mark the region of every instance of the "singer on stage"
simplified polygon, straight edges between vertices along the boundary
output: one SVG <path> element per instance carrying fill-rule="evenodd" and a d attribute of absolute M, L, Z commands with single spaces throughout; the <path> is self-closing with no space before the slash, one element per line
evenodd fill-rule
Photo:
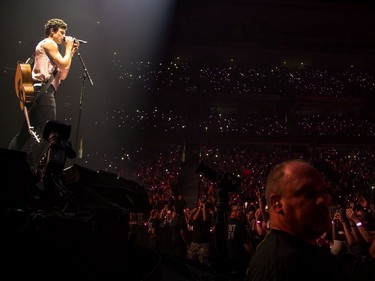
<path fill-rule="evenodd" d="M 39 161 L 46 149 L 48 142 L 42 138 L 44 127 L 48 120 L 56 120 L 56 110 L 55 95 L 58 89 L 61 80 L 65 80 L 70 69 L 73 55 L 79 48 L 80 42 L 71 36 L 66 36 L 67 28 L 67 24 L 61 19 L 49 19 L 45 25 L 45 38 L 36 45 L 34 56 L 34 64 L 32 70 L 32 77 L 35 93 L 29 112 L 29 117 L 30 123 L 34 128 L 36 133 L 40 138 L 40 143 L 34 140 L 28 130 L 26 119 L 17 135 L 12 140 L 8 147 L 10 149 L 28 152 L 28 161 L 32 169 L 36 168 Z M 64 56 L 60 51 L 59 47 L 63 42 L 65 46 Z"/>

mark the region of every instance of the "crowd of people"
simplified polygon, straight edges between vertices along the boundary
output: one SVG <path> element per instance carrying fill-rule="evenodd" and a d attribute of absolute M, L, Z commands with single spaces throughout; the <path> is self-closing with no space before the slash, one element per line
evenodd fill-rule
<path fill-rule="evenodd" d="M 138 226 L 147 238 L 146 245 L 155 250 L 167 252 L 176 257 L 193 261 L 205 267 L 218 269 L 233 280 L 288 280 L 372 280 L 375 275 L 375 226 L 374 222 L 375 206 L 374 148 L 370 143 L 346 143 L 343 137 L 374 137 L 375 124 L 371 114 L 355 111 L 335 110 L 324 112 L 304 110 L 270 112 L 256 111 L 245 112 L 238 108 L 229 112 L 212 111 L 199 111 L 199 118 L 177 108 L 168 109 L 156 107 L 150 110 L 138 108 L 133 112 L 116 109 L 109 113 L 101 120 L 95 120 L 95 126 L 119 128 L 124 132 L 145 132 L 152 136 L 164 136 L 165 143 L 148 146 L 140 143 L 134 150 L 122 149 L 122 153 L 100 155 L 91 154 L 86 160 L 88 164 L 96 157 L 106 161 L 106 169 L 126 178 L 134 179 L 146 188 L 152 208 L 150 214 L 132 213 L 130 218 L 131 232 Z M 312 68 L 291 69 L 286 67 L 258 68 L 235 65 L 234 61 L 226 65 L 198 67 L 178 60 L 165 66 L 139 62 L 126 69 L 121 76 L 121 83 L 126 83 L 128 91 L 140 89 L 157 94 L 181 96 L 185 95 L 254 98 L 267 95 L 270 100 L 281 98 L 304 100 L 317 97 L 320 102 L 326 99 L 343 99 L 371 98 L 375 85 L 372 73 L 358 70 L 353 66 L 341 71 Z M 198 166 L 201 161 L 218 173 L 215 179 L 196 173 L 196 195 L 181 194 L 187 176 L 186 171 Z M 232 142 L 219 141 L 227 134 L 251 139 L 255 136 L 273 137 L 274 143 Z M 286 136 L 295 140 L 302 136 L 314 139 L 311 143 L 286 142 L 276 138 Z M 229 175 L 240 184 L 230 187 L 230 192 L 223 192 L 223 181 Z M 215 134 L 215 141 L 207 142 L 207 138 L 200 138 L 201 143 L 189 143 L 189 136 L 199 136 Z M 336 137 L 336 141 L 329 144 L 319 142 L 318 136 Z M 174 142 L 175 136 L 183 136 Z"/>
<path fill-rule="evenodd" d="M 351 143 L 367 141 L 371 143 L 375 133 L 375 119 L 369 107 L 373 96 L 375 78 L 371 70 L 350 64 L 344 69 L 337 69 L 320 66 L 287 67 L 283 65 L 275 66 L 257 66 L 234 60 L 224 63 L 210 63 L 187 61 L 176 57 L 173 61 L 163 62 L 145 62 L 119 63 L 119 83 L 129 97 L 134 91 L 136 100 L 142 91 L 147 93 L 143 96 L 148 99 L 156 98 L 159 102 L 154 106 L 147 106 L 143 103 L 128 107 L 119 103 L 102 113 L 97 111 L 91 125 L 94 132 L 114 132 L 117 147 L 110 148 L 111 142 L 105 152 L 92 144 L 83 143 L 83 156 L 86 165 L 95 169 L 103 169 L 118 173 L 122 170 L 123 162 L 127 160 L 130 153 L 125 145 L 130 136 L 140 136 L 140 141 L 159 138 L 164 143 L 197 141 L 203 144 L 216 140 L 224 139 L 228 141 L 238 140 L 249 142 L 296 142 L 300 140 L 321 143 L 320 138 L 334 138 L 340 142 L 349 137 Z M 211 105 L 203 101 L 205 96 L 211 101 L 220 100 L 219 105 Z M 300 105 L 300 101 L 313 103 L 313 107 Z M 319 110 L 315 102 L 323 105 L 324 110 Z M 190 96 L 194 102 L 183 99 Z M 221 101 L 221 96 L 228 97 Z M 339 100 L 341 106 L 336 106 Z"/>
<path fill-rule="evenodd" d="M 207 267 L 214 267 L 222 264 L 218 257 L 227 256 L 224 266 L 219 266 L 234 280 L 243 280 L 249 263 L 261 243 L 272 228 L 270 222 L 270 209 L 274 207 L 269 202 L 266 183 L 268 175 L 276 165 L 289 159 L 306 159 L 316 167 L 323 176 L 326 187 L 324 192 L 329 198 L 327 205 L 330 227 L 314 238 L 313 244 L 323 250 L 327 250 L 337 257 L 340 266 L 344 266 L 344 272 L 353 280 L 372 280 L 374 273 L 373 245 L 375 226 L 374 222 L 375 203 L 374 178 L 372 174 L 374 150 L 367 148 L 317 148 L 313 151 L 296 151 L 283 147 L 222 147 L 201 147 L 200 159 L 223 177 L 227 172 L 237 178 L 241 178 L 240 184 L 228 193 L 227 204 L 224 204 L 226 215 L 225 228 L 220 227 L 220 207 L 226 199 L 220 191 L 221 181 L 213 181 L 203 175 L 196 175 L 199 179 L 197 183 L 199 189 L 197 201 L 190 202 L 178 193 L 183 163 L 177 153 L 165 153 L 170 157 L 161 157 L 162 153 L 155 153 L 156 158 L 150 158 L 146 169 L 139 167 L 143 172 L 137 174 L 140 181 L 147 182 L 143 177 L 153 180 L 152 188 L 148 188 L 152 210 L 150 215 L 132 216 L 132 224 L 138 223 L 148 236 L 147 245 L 157 250 L 166 251 L 174 255 L 195 261 Z M 226 241 L 223 254 L 217 254 L 223 244 L 216 242 L 235 237 L 235 242 Z M 181 168 L 170 174 L 161 172 L 159 167 L 164 167 L 166 172 L 172 166 Z M 284 204 L 285 212 L 290 211 Z M 291 218 L 290 224 L 295 224 Z M 304 217 L 307 222 L 311 219 Z"/>
<path fill-rule="evenodd" d="M 375 89 L 375 77 L 373 71 L 348 63 L 347 68 L 336 70 L 322 65 L 310 66 L 302 64 L 298 67 L 291 67 L 286 63 L 276 66 L 259 66 L 233 59 L 226 62 L 216 63 L 207 63 L 187 61 L 182 58 L 177 57 L 169 62 L 138 61 L 119 64 L 121 82 L 126 84 L 127 89 L 143 89 L 152 93 L 169 93 L 175 95 L 183 95 L 187 92 L 192 92 L 198 95 L 217 95 L 231 97 L 261 95 L 285 95 L 301 97 L 313 96 L 343 98 L 371 95 Z"/>
<path fill-rule="evenodd" d="M 167 134 L 175 134 L 180 136 L 212 134 L 234 134 L 242 136 L 256 136 L 260 137 L 275 136 L 332 136 L 373 137 L 375 134 L 375 120 L 370 116 L 359 116 L 356 114 L 337 112 L 318 113 L 314 111 L 301 113 L 286 113 L 259 112 L 245 114 L 240 112 L 233 112 L 228 114 L 224 114 L 219 112 L 209 112 L 205 114 L 201 114 L 199 120 L 195 121 L 190 119 L 180 111 L 163 111 L 163 109 L 156 107 L 150 110 L 145 110 L 137 109 L 136 112 L 127 112 L 125 115 L 124 110 L 116 110 L 106 114 L 105 118 L 99 121 L 94 121 L 99 131 L 102 127 L 113 128 L 117 128 L 124 131 L 135 132 L 151 132 L 156 135 Z"/>

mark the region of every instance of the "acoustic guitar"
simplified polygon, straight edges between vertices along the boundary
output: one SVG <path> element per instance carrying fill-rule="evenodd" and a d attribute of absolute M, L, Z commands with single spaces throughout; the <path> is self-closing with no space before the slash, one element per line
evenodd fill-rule
<path fill-rule="evenodd" d="M 15 81 L 15 92 L 18 99 L 20 103 L 20 107 L 23 112 L 25 116 L 28 127 L 29 132 L 39 144 L 40 139 L 34 131 L 34 129 L 31 125 L 29 119 L 27 105 L 32 103 L 34 96 L 34 90 L 32 78 L 32 74 L 31 65 L 27 63 L 18 63 L 16 70 Z"/>

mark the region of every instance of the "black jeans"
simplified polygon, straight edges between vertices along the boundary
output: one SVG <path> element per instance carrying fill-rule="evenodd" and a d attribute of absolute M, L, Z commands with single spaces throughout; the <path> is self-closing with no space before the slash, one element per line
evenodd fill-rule
<path fill-rule="evenodd" d="M 43 139 L 43 133 L 44 127 L 47 121 L 56 119 L 56 112 L 55 93 L 53 88 L 51 85 L 46 92 L 40 93 L 41 87 L 35 88 L 35 98 L 28 113 L 30 122 L 30 124 L 40 139 L 39 144 L 30 133 L 27 125 L 26 118 L 20 130 L 9 144 L 8 149 L 23 151 L 28 154 L 28 161 L 32 169 L 37 165 L 46 149 L 49 142 Z"/>

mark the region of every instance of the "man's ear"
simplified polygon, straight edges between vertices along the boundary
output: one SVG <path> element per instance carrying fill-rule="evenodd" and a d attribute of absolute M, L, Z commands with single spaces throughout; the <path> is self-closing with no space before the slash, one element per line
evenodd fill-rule
<path fill-rule="evenodd" d="M 282 211 L 282 205 L 280 196 L 273 193 L 270 196 L 270 201 L 269 199 L 270 205 L 275 212 L 278 213 Z"/>

